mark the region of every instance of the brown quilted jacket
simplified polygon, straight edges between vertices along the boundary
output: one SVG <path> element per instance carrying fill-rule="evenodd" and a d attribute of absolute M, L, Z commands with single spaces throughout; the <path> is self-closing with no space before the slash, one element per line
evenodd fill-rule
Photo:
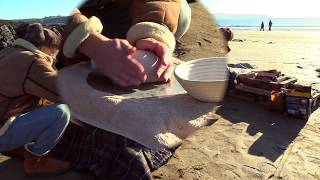
<path fill-rule="evenodd" d="M 70 34 L 73 30 L 92 16 L 95 16 L 99 18 L 103 25 L 103 30 L 102 34 L 110 38 L 125 38 L 125 35 L 129 28 L 137 23 L 142 22 L 153 22 L 164 25 L 166 27 L 173 33 L 177 32 L 176 31 L 179 18 L 180 10 L 180 0 L 88 0 L 83 4 L 79 7 L 80 12 L 75 14 L 71 17 L 65 30 L 65 34 L 63 39 L 66 40 Z M 67 58 L 61 53 L 59 56 L 59 68 L 82 61 L 86 58 L 85 57 Z"/>
<path fill-rule="evenodd" d="M 0 126 L 10 117 L 19 113 L 28 112 L 42 106 L 49 101 L 55 102 L 58 101 L 56 82 L 56 78 L 57 74 L 50 64 L 50 60 L 47 56 L 33 52 L 23 47 L 16 46 L 14 47 L 7 48 L 0 51 Z"/>
<path fill-rule="evenodd" d="M 180 9 L 180 0 L 89 0 L 83 4 L 80 8 L 80 10 L 85 16 L 89 17 L 93 15 L 97 15 L 99 10 L 99 9 L 103 9 L 104 13 L 109 10 L 112 11 L 109 7 L 127 7 L 130 12 L 130 14 L 132 21 L 132 25 L 142 21 L 146 21 L 155 22 L 161 24 L 165 24 L 172 32 L 176 32 Z M 120 14 L 125 12 L 117 12 Z M 106 18 L 112 18 L 112 16 Z"/>

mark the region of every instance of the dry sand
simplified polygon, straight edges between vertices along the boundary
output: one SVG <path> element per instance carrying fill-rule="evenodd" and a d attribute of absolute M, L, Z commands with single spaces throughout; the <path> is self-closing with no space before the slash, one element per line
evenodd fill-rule
<path fill-rule="evenodd" d="M 221 107 L 217 107 L 216 113 L 222 117 L 211 126 L 198 131 L 184 142 L 182 146 L 176 151 L 175 156 L 168 164 L 154 173 L 159 179 L 320 179 L 320 110 L 315 111 L 307 121 L 288 118 L 281 114 L 270 112 L 261 105 L 232 98 L 226 97 Z M 315 69 L 320 68 L 320 32 L 302 32 L 280 31 L 269 32 L 249 31 L 235 31 L 235 40 L 230 43 L 231 51 L 228 55 L 230 63 L 246 62 L 257 66 L 258 69 L 278 69 L 287 74 L 299 78 L 299 82 L 320 82 Z"/>
<path fill-rule="evenodd" d="M 284 115 L 270 112 L 260 105 L 254 103 L 236 99 L 227 96 L 222 105 L 216 108 L 216 114 L 220 117 L 213 125 L 201 129 L 185 140 L 183 144 L 177 150 L 173 158 L 164 166 L 153 173 L 156 179 L 281 179 L 320 179 L 320 158 L 318 154 L 320 150 L 320 110 L 316 111 L 307 122 L 284 117 Z M 319 52 L 320 32 L 268 32 L 240 31 L 235 33 L 235 38 L 246 40 L 242 42 L 231 42 L 230 62 L 248 62 L 263 68 L 278 68 L 284 71 L 303 77 L 307 76 L 309 80 L 318 81 L 313 70 L 320 65 Z M 190 31 L 183 37 L 182 42 L 187 48 L 191 48 L 191 52 L 181 56 L 182 60 L 190 60 L 195 58 L 224 55 L 225 47 L 217 30 L 212 27 L 211 19 L 199 5 L 193 3 L 193 22 Z M 34 178 L 24 178 L 21 162 L 0 156 L 0 169 L 1 179 L 32 179 Z M 46 179 L 93 179 L 90 175 L 71 172 L 65 175 Z M 295 67 L 300 65 L 303 69 Z M 301 74 L 304 70 L 309 72 Z"/>
<path fill-rule="evenodd" d="M 261 31 L 234 31 L 235 39 L 229 44 L 232 50 L 228 55 L 229 61 L 234 63 L 245 62 L 255 65 L 259 68 L 268 69 L 276 68 L 289 75 L 295 76 L 301 81 L 305 81 L 320 82 L 320 78 L 317 78 L 318 74 L 315 70 L 320 67 L 320 31 Z"/>

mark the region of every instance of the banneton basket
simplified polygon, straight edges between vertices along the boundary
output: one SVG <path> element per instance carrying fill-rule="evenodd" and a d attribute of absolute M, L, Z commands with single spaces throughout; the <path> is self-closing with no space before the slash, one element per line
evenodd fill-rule
<path fill-rule="evenodd" d="M 201 101 L 208 102 L 220 102 L 223 100 L 228 83 L 227 59 L 222 57 L 212 57 L 206 58 L 193 60 L 183 63 L 177 66 L 174 73 L 176 78 L 181 85 L 187 92 L 192 97 Z"/>

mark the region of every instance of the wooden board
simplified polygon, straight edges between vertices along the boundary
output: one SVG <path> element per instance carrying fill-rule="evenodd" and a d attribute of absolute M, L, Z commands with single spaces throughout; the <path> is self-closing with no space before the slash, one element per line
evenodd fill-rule
<path fill-rule="evenodd" d="M 227 95 L 230 97 L 231 97 L 246 101 L 253 102 L 256 104 L 260 104 L 261 105 L 266 106 L 268 102 L 268 98 L 267 96 L 259 95 L 244 91 L 236 89 L 232 89 L 234 90 L 229 91 Z"/>
<path fill-rule="evenodd" d="M 289 84 L 297 82 L 297 79 L 292 77 L 289 77 L 288 75 L 288 79 L 280 82 L 276 82 L 268 81 L 269 82 L 262 80 L 250 78 L 240 78 L 240 82 L 248 86 L 255 88 L 267 90 L 280 90 L 282 88 L 286 88 Z"/>
<path fill-rule="evenodd" d="M 238 84 L 240 85 L 236 85 L 235 87 L 238 91 L 239 90 L 255 94 L 264 96 L 268 96 L 268 98 L 271 94 L 271 91 L 269 90 L 261 89 L 248 86 L 247 86 L 243 84 Z"/>

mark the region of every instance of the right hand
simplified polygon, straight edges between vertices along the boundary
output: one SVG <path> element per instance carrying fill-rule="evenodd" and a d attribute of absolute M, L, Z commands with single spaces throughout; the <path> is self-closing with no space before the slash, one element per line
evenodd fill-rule
<path fill-rule="evenodd" d="M 140 50 L 147 50 L 151 51 L 157 55 L 159 57 L 160 61 L 160 65 L 158 69 L 157 70 L 157 75 L 160 80 L 167 83 L 168 82 L 170 82 L 171 74 L 173 69 L 172 62 L 172 55 L 169 51 L 169 49 L 167 45 L 155 39 L 151 38 L 144 38 L 146 39 L 141 39 L 137 41 L 136 46 L 137 49 Z"/>
<path fill-rule="evenodd" d="M 95 61 L 99 70 L 107 77 L 117 84 L 123 87 L 132 86 L 138 86 L 147 80 L 147 76 L 142 65 L 135 59 L 130 55 L 136 50 L 127 40 L 121 39 L 109 39 L 104 36 L 100 34 L 93 34 L 82 44 L 85 44 L 80 47 L 79 51 L 83 53 Z M 84 53 L 88 51 L 90 53 Z M 89 51 L 87 50 L 92 49 Z"/>

